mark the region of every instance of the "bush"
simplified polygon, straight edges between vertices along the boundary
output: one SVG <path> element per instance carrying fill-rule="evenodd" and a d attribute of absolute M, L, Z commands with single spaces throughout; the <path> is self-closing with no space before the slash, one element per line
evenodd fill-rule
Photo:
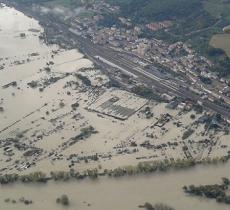
<path fill-rule="evenodd" d="M 91 82 L 87 77 L 80 74 L 75 75 L 78 77 L 76 78 L 79 78 L 82 82 L 83 84 L 87 86 L 91 86 L 92 85 Z"/>
<path fill-rule="evenodd" d="M 191 136 L 194 132 L 194 130 L 190 129 L 186 130 L 183 134 L 182 139 L 184 140 Z"/>
<path fill-rule="evenodd" d="M 59 204 L 63 204 L 61 205 L 68 206 L 69 204 L 69 200 L 68 196 L 64 194 L 65 195 L 63 195 L 59 198 L 56 199 L 56 202 Z"/>
<path fill-rule="evenodd" d="M 164 204 L 158 203 L 160 204 L 155 204 L 154 206 L 151 204 L 147 202 L 143 205 L 138 207 L 143 208 L 145 208 L 147 210 L 173 210 L 175 209 Z"/>
<path fill-rule="evenodd" d="M 217 202 L 221 203 L 230 204 L 230 197 L 228 194 L 228 190 L 230 183 L 229 179 L 227 178 L 222 178 L 222 184 L 218 185 L 219 184 L 208 185 L 204 185 L 196 186 L 192 185 L 188 186 L 184 186 L 183 189 L 185 192 L 191 195 L 193 195 L 203 197 L 203 196 L 210 199 L 216 199 Z"/>

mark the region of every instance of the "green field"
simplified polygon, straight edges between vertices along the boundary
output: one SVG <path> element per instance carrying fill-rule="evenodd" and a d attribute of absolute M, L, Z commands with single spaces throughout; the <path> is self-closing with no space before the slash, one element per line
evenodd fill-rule
<path fill-rule="evenodd" d="M 225 36 L 220 35 L 214 36 L 217 34 L 221 34 L 223 27 L 230 24 L 230 0 L 106 0 L 107 2 L 121 6 L 121 15 L 131 18 L 136 23 L 147 23 L 160 20 L 171 20 L 174 22 L 174 26 L 167 31 L 162 30 L 154 32 L 145 29 L 143 36 L 150 38 L 152 37 L 164 40 L 170 42 L 183 41 L 192 45 L 195 50 L 202 55 L 208 56 L 215 64 L 213 70 L 218 71 L 222 75 L 229 75 L 230 73 L 228 67 L 230 63 L 230 59 L 224 53 L 225 52 L 230 55 L 229 48 L 230 50 L 230 39 Z M 223 54 L 216 56 L 209 56 L 211 46 L 223 49 Z"/>
<path fill-rule="evenodd" d="M 216 18 L 220 18 L 220 17 L 224 18 L 228 20 L 230 20 L 230 1 L 228 0 L 208 0 L 204 2 L 204 9 L 212 16 Z"/>
<path fill-rule="evenodd" d="M 216 34 L 218 35 L 214 35 L 211 40 L 210 43 L 211 46 L 215 48 L 219 48 L 224 50 L 229 57 L 230 57 L 230 34 Z"/>
<path fill-rule="evenodd" d="M 149 38 L 154 37 L 172 43 L 178 41 L 182 41 L 191 44 L 196 51 L 202 55 L 208 56 L 210 45 L 210 40 L 212 39 L 211 44 L 213 41 L 212 37 L 217 34 L 221 34 L 223 27 L 230 24 L 230 0 L 103 0 L 111 4 L 121 6 L 120 14 L 114 14 L 109 12 L 105 12 L 103 21 L 100 21 L 99 24 L 106 27 L 109 27 L 115 24 L 117 25 L 121 24 L 117 17 L 123 16 L 131 19 L 135 24 L 142 26 L 148 23 L 157 21 L 170 20 L 175 24 L 168 31 L 162 30 L 154 32 L 143 27 L 143 32 L 141 35 L 142 38 Z M 39 3 L 49 7 L 62 6 L 73 9 L 79 6 L 82 6 L 82 0 L 14 0 L 16 1 L 29 4 L 34 3 Z M 218 58 L 211 56 L 218 68 L 216 68 L 221 73 L 228 74 L 227 67 L 230 62 L 224 58 L 224 65 L 223 65 L 223 55 Z M 224 40 L 217 42 L 220 44 L 212 44 L 212 46 L 216 47 L 220 46 L 229 55 L 228 49 L 226 49 L 227 44 L 225 38 Z M 101 1 L 99 0 L 83 0 L 85 6 L 89 5 L 95 1 Z M 92 14 L 88 13 L 84 13 L 83 16 L 91 16 Z M 222 43 L 226 46 L 222 47 Z"/>

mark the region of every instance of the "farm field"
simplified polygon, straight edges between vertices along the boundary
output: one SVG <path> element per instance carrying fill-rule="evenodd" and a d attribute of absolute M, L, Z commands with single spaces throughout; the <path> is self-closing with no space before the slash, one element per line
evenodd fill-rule
<path fill-rule="evenodd" d="M 210 45 L 216 48 L 219 48 L 224 50 L 229 57 L 230 57 L 230 34 L 216 34 L 218 35 L 214 35 L 211 40 L 210 43 Z"/>

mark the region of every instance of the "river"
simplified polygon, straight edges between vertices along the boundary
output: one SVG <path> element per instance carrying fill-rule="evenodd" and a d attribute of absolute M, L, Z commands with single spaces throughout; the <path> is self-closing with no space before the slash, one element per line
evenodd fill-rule
<path fill-rule="evenodd" d="M 138 210 L 138 206 L 146 202 L 154 203 L 163 202 L 173 207 L 178 210 L 228 210 L 229 206 L 217 203 L 213 200 L 202 199 L 195 197 L 191 197 L 184 194 L 182 188 L 184 185 L 195 184 L 209 184 L 221 182 L 221 177 L 230 175 L 230 164 L 216 166 L 201 166 L 188 170 L 175 171 L 146 176 L 129 177 L 125 177 L 117 179 L 109 178 L 101 178 L 95 181 L 90 180 L 61 182 L 59 183 L 50 182 L 46 184 L 31 185 L 16 184 L 4 186 L 0 186 L 0 210 L 23 210 L 27 209 L 36 210 L 55 210 L 63 208 L 56 203 L 56 198 L 63 194 L 67 194 L 70 199 L 70 206 L 66 208 L 70 210 L 74 209 L 89 210 L 87 209 L 98 210 Z M 38 31 L 43 31 L 36 20 L 26 17 L 22 13 L 10 8 L 5 7 L 0 9 L 0 56 L 9 70 L 13 61 L 21 59 L 31 53 L 37 52 L 41 55 L 39 59 L 23 68 L 13 66 L 12 71 L 17 69 L 18 74 L 3 70 L 0 73 L 0 85 L 4 85 L 7 81 L 18 80 L 18 81 L 37 74 L 42 59 L 44 64 L 50 57 L 51 51 L 57 47 L 49 47 L 39 41 L 38 35 Z M 20 97 L 16 102 L 20 101 L 23 103 L 21 112 L 14 111 L 16 106 L 10 105 L 14 99 L 10 99 L 11 93 L 4 90 L 0 93 L 9 101 L 7 106 L 10 110 L 5 112 L 5 117 L 0 116 L 1 120 L 0 124 L 1 128 L 13 122 L 28 113 L 28 109 L 34 110 L 38 106 L 43 104 L 46 101 L 42 98 L 40 104 L 35 103 L 36 106 L 31 105 L 31 97 L 35 97 L 34 101 L 38 101 L 41 96 L 27 93 L 25 98 Z M 33 200 L 33 204 L 27 206 L 18 202 L 15 204 L 3 202 L 7 198 L 18 200 L 22 196 Z M 21 38 L 19 33 L 26 33 L 26 39 Z M 27 99 L 29 105 L 24 105 Z M 35 69 L 30 67 L 37 65 Z"/>
<path fill-rule="evenodd" d="M 28 199 L 31 199 L 35 202 L 28 208 L 32 210 L 43 210 L 47 209 L 52 210 L 59 209 L 63 209 L 55 203 L 56 198 L 63 194 L 67 194 L 70 199 L 70 206 L 66 209 L 78 209 L 85 210 L 89 209 L 98 210 L 139 210 L 138 205 L 148 202 L 153 203 L 163 202 L 173 207 L 178 210 L 225 210 L 230 209 L 228 205 L 216 203 L 215 200 L 199 199 L 201 198 L 188 196 L 183 193 L 182 186 L 192 184 L 198 185 L 201 184 L 208 184 L 219 183 L 222 176 L 229 176 L 230 172 L 230 164 L 219 166 L 204 166 L 189 170 L 144 176 L 132 177 L 125 177 L 117 179 L 111 178 L 104 178 L 94 181 L 90 180 L 78 181 L 72 181 L 56 183 L 50 182 L 48 184 L 30 185 L 26 185 L 20 184 L 4 186 L 0 187 L 0 203 L 1 201 L 0 209 L 5 210 L 21 210 L 28 209 L 22 204 L 17 204 L 5 203 L 2 201 L 8 197 L 17 200 L 22 196 Z"/>

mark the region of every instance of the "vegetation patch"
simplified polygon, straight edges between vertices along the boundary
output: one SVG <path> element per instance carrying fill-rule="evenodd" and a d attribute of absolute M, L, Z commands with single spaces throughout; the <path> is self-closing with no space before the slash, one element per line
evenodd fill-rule
<path fill-rule="evenodd" d="M 56 199 L 56 203 L 60 204 L 64 206 L 68 206 L 69 204 L 69 200 L 68 196 L 64 194 L 65 195 L 62 195 L 58 198 Z"/>
<path fill-rule="evenodd" d="M 139 205 L 139 208 L 143 208 L 147 210 L 175 210 L 175 209 L 167 205 L 161 203 L 153 205 L 151 203 L 147 202 L 143 205 Z"/>
<path fill-rule="evenodd" d="M 230 197 L 228 194 L 229 187 L 230 185 L 230 181 L 228 178 L 224 177 L 223 179 L 222 177 L 222 183 L 220 184 L 207 185 L 193 186 L 195 185 L 185 186 L 183 188 L 185 193 L 196 196 L 203 197 L 211 199 L 215 199 L 216 201 L 220 203 L 224 203 L 230 205 Z"/>
<path fill-rule="evenodd" d="M 119 167 L 112 170 L 104 170 L 104 172 L 100 172 L 96 169 L 89 169 L 82 172 L 78 172 L 71 168 L 69 171 L 63 171 L 51 172 L 49 176 L 42 172 L 36 172 L 25 175 L 13 174 L 5 174 L 0 176 L 0 184 L 8 184 L 17 182 L 30 183 L 45 183 L 50 180 L 59 181 L 67 181 L 71 179 L 75 179 L 79 180 L 87 178 L 95 179 L 104 176 L 113 177 L 132 176 L 140 174 L 148 174 L 160 172 L 165 172 L 170 170 L 174 170 L 187 169 L 199 165 L 225 163 L 229 160 L 228 156 L 220 158 L 210 159 L 209 158 L 198 161 L 194 159 L 169 161 L 159 161 L 141 162 L 135 166 L 129 166 Z"/>

